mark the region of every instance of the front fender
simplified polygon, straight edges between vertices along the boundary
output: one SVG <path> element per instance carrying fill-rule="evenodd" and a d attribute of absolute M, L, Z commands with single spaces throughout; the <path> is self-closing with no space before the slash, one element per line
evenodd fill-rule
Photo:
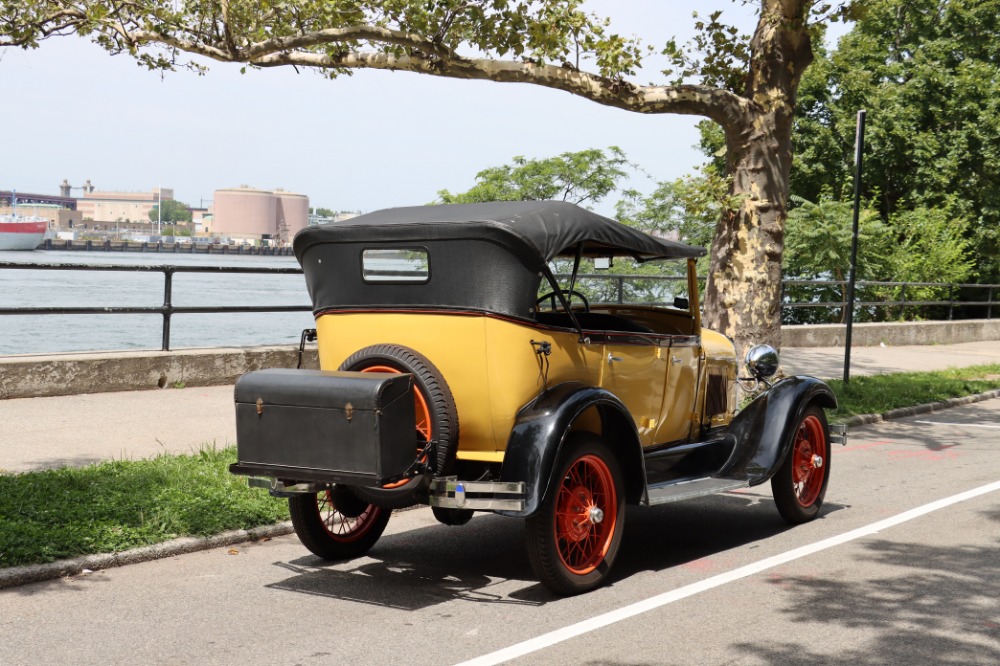
<path fill-rule="evenodd" d="M 602 436 L 609 439 L 613 436 L 615 448 L 619 455 L 627 487 L 636 488 L 634 481 L 643 479 L 641 444 L 634 424 L 627 409 L 618 398 L 607 390 L 574 382 L 567 382 L 548 389 L 519 411 L 508 441 L 500 477 L 500 482 L 525 482 L 525 508 L 517 512 L 497 512 L 505 515 L 526 517 L 535 513 L 541 506 L 551 479 L 553 467 L 572 424 L 586 410 L 594 406 L 600 410 L 603 427 Z"/>
<path fill-rule="evenodd" d="M 715 476 L 749 481 L 750 485 L 757 485 L 770 479 L 779 469 L 792 445 L 796 426 L 808 406 L 814 402 L 825 408 L 837 408 L 837 400 L 831 389 L 821 380 L 808 376 L 794 376 L 782 380 L 756 398 L 734 418 L 728 429 L 728 435 L 734 439 L 734 452 L 723 468 Z"/>

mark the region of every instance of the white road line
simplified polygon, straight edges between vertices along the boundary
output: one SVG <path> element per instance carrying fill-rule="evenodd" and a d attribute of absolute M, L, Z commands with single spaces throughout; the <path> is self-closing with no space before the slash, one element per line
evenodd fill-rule
<path fill-rule="evenodd" d="M 712 589 L 825 550 L 874 534 L 955 504 L 1000 490 L 1000 480 L 987 485 L 929 503 L 875 523 L 741 567 L 732 571 L 646 599 L 613 611 L 608 612 L 503 649 L 461 663 L 456 666 L 490 666 L 524 656 L 576 637 Z"/>
<path fill-rule="evenodd" d="M 1000 425 L 989 425 L 985 424 L 963 423 L 940 422 L 918 420 L 914 423 L 937 425 L 945 425 L 967 427 L 974 427 L 992 429 L 1000 429 Z"/>

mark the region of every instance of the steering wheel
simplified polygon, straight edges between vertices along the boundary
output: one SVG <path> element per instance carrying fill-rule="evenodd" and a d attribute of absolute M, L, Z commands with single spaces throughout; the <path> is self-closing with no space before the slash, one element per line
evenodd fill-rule
<path fill-rule="evenodd" d="M 578 291 L 574 290 L 560 290 L 562 294 L 566 295 L 568 300 L 572 305 L 572 300 L 576 299 L 583 303 L 583 312 L 590 312 L 590 307 L 589 302 L 585 295 Z M 540 296 L 535 302 L 537 311 L 544 301 L 548 300 L 550 303 L 550 310 L 555 312 L 557 308 L 557 304 L 561 307 L 561 303 L 557 298 L 557 292 L 553 291 Z"/>

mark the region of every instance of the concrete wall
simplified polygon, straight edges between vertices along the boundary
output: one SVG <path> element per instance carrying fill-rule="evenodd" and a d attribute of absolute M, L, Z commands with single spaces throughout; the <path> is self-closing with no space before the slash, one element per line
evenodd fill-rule
<path fill-rule="evenodd" d="M 295 368 L 298 359 L 297 347 L 262 347 L 242 349 L 232 348 L 185 350 L 167 352 L 116 352 L 0 357 L 0 399 L 167 388 L 177 385 L 198 386 L 232 384 L 244 373 L 268 367 Z M 952 344 L 985 340 L 1000 340 L 1000 320 L 963 320 L 959 321 L 874 324 L 856 324 L 853 333 L 853 346 Z M 819 325 L 815 326 L 785 326 L 782 331 L 783 347 L 843 347 L 845 327 L 841 325 Z M 315 349 L 305 352 L 303 368 L 317 368 L 318 364 Z"/>
<path fill-rule="evenodd" d="M 1000 340 L 1000 319 L 994 320 L 971 320 L 854 324 L 852 334 L 852 347 L 878 346 L 883 343 L 889 346 L 951 344 L 984 340 Z M 782 347 L 844 347 L 846 337 L 846 326 L 837 324 L 826 325 L 786 326 L 782 327 Z"/>
<path fill-rule="evenodd" d="M 296 368 L 298 357 L 298 348 L 278 347 L 262 347 L 245 349 L 206 349 L 165 352 L 127 352 L 0 357 L 0 399 L 21 398 L 166 388 L 177 386 L 199 386 L 233 384 L 243 373 L 270 367 Z M 303 359 L 303 368 L 318 368 L 316 350 L 307 350 Z"/>

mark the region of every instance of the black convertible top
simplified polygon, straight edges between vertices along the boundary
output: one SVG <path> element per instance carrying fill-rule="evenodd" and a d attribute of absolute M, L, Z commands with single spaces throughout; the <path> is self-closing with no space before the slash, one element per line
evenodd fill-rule
<path fill-rule="evenodd" d="M 431 240 L 490 239 L 508 246 L 521 245 L 524 251 L 546 262 L 558 256 L 574 256 L 582 242 L 584 256 L 629 256 L 639 261 L 703 256 L 705 249 L 654 237 L 573 204 L 559 201 L 517 201 L 404 207 L 376 211 L 339 223 L 309 227 L 296 234 L 293 245 L 296 256 L 301 262 L 306 249 L 318 243 L 386 242 L 414 242 Z"/>
<path fill-rule="evenodd" d="M 296 257 L 302 266 L 316 313 L 347 309 L 460 310 L 481 311 L 534 321 L 540 280 L 550 272 L 546 264 L 557 256 L 574 257 L 581 248 L 586 256 L 630 256 L 639 261 L 703 256 L 705 250 L 654 237 L 572 204 L 552 200 L 407 207 L 377 211 L 342 222 L 309 227 L 296 234 L 293 244 Z M 377 263 L 377 253 L 395 250 L 422 252 L 426 260 L 426 279 L 411 280 L 366 276 L 366 257 Z"/>

